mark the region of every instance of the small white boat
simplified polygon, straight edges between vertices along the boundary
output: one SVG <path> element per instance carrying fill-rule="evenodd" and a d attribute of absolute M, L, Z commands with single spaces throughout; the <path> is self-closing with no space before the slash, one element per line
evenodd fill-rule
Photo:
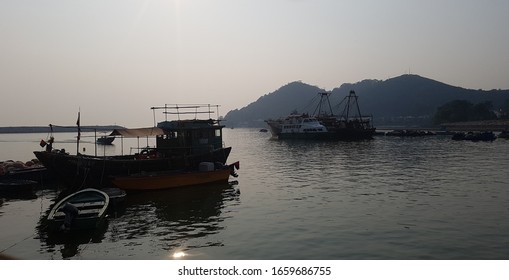
<path fill-rule="evenodd" d="M 109 197 L 105 192 L 91 188 L 87 188 L 72 194 L 64 198 L 56 203 L 51 210 L 48 217 L 48 221 L 51 227 L 55 229 L 70 230 L 75 230 L 92 229 L 98 227 L 105 217 L 109 202 Z"/>
<path fill-rule="evenodd" d="M 96 140 L 97 144 L 106 145 L 111 145 L 114 140 L 115 140 L 115 136 L 102 136 Z"/>

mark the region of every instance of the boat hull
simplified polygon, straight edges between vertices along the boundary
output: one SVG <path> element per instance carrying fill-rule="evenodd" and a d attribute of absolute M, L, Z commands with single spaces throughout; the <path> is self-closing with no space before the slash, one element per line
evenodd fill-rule
<path fill-rule="evenodd" d="M 364 140 L 368 140 L 373 139 L 373 135 L 375 134 L 375 128 L 351 127 L 340 127 L 337 125 L 333 125 L 325 126 L 328 130 L 325 132 L 284 132 L 281 128 L 283 123 L 275 121 L 268 121 L 267 123 L 273 136 L 281 140 L 288 139 L 315 140 L 342 140 L 347 141 Z"/>
<path fill-rule="evenodd" d="M 0 180 L 2 178 L 9 179 L 30 180 L 38 182 L 49 182 L 54 180 L 50 173 L 46 167 L 28 167 L 30 168 L 25 168 L 21 169 L 13 170 L 2 176 L 0 176 Z"/>
<path fill-rule="evenodd" d="M 133 191 L 158 190 L 175 188 L 220 183 L 227 183 L 232 170 L 228 169 L 221 169 L 210 171 L 186 172 L 161 173 L 131 176 L 119 177 L 113 178 L 112 183 L 117 187 L 126 190 Z"/>
<path fill-rule="evenodd" d="M 198 167 L 199 163 L 204 161 L 225 163 L 231 151 L 231 147 L 219 149 L 206 153 L 190 156 L 181 156 L 158 158 L 152 158 L 138 159 L 134 156 L 111 156 L 99 157 L 83 155 L 71 155 L 62 153 L 39 151 L 34 152 L 35 155 L 45 167 L 53 173 L 62 182 L 69 185 L 81 185 L 85 184 L 99 186 L 111 186 L 110 177 L 115 176 L 125 176 L 142 172 L 147 172 L 162 171 Z"/>

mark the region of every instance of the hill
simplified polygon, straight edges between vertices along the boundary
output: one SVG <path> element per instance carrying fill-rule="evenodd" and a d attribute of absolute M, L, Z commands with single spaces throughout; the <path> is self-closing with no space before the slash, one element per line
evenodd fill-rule
<path fill-rule="evenodd" d="M 290 113 L 298 108 L 303 106 L 303 103 L 307 102 L 316 96 L 318 92 L 322 92 L 323 90 L 313 86 L 300 82 L 292 82 L 275 91 L 261 97 L 256 101 L 241 109 L 228 112 L 225 117 L 228 126 L 264 126 L 264 120 L 271 118 L 276 118 L 281 117 Z"/>
<path fill-rule="evenodd" d="M 500 108 L 505 101 L 509 99 L 509 90 L 477 90 L 461 88 L 416 75 L 404 75 L 384 81 L 378 80 L 366 80 L 351 84 L 347 83 L 331 91 L 330 100 L 332 105 L 337 104 L 353 89 L 359 97 L 359 104 L 363 115 L 373 115 L 375 126 L 405 125 L 412 126 L 426 126 L 431 125 L 433 116 L 438 107 L 453 100 L 465 100 L 475 103 L 491 101 L 495 109 Z M 264 95 L 254 102 L 241 109 L 230 111 L 225 117 L 227 126 L 265 127 L 264 120 L 285 116 L 294 111 L 302 113 L 313 113 L 317 105 L 317 97 L 319 92 L 324 92 L 323 89 L 300 82 L 292 82 L 271 93 Z"/>

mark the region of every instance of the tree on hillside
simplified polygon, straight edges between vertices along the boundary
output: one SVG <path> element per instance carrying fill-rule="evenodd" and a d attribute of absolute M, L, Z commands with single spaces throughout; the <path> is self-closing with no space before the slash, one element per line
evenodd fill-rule
<path fill-rule="evenodd" d="M 476 104 L 475 105 L 465 100 L 454 100 L 443 105 L 438 108 L 433 118 L 434 123 L 437 124 L 450 122 L 454 122 L 475 121 L 497 119 L 496 115 L 492 111 L 493 104 L 489 101 Z"/>
<path fill-rule="evenodd" d="M 472 110 L 473 104 L 465 100 L 454 100 L 443 105 L 438 108 L 433 118 L 434 123 L 437 124 L 445 122 L 456 122 L 465 121 L 468 117 L 469 112 Z"/>
<path fill-rule="evenodd" d="M 486 101 L 482 103 L 479 103 L 473 106 L 473 111 L 471 116 L 472 120 L 490 120 L 495 119 L 497 118 L 494 112 L 493 111 L 493 105 L 491 101 Z"/>

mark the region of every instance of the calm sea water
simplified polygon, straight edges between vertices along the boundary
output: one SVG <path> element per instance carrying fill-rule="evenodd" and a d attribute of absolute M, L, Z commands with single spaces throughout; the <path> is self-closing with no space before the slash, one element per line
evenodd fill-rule
<path fill-rule="evenodd" d="M 152 192 L 127 196 L 124 206 L 110 214 L 106 226 L 85 234 L 56 235 L 46 231 L 43 221 L 59 190 L 53 186 L 43 186 L 29 197 L 0 197 L 0 250 L 5 254 L 24 259 L 263 259 L 509 259 L 509 141 L 498 139 L 493 142 L 455 142 L 444 136 L 405 138 L 378 136 L 373 141 L 355 142 L 324 142 L 278 141 L 270 139 L 270 134 L 253 129 L 224 129 L 224 142 L 233 148 L 229 162 L 240 161 L 238 184 L 200 188 Z M 0 159 L 28 160 L 33 158 L 31 151 L 39 149 L 38 143 L 46 134 L 0 134 Z M 56 147 L 64 147 L 73 153 L 76 148 L 72 134 L 56 134 Z M 115 145 L 97 153 L 113 154 L 137 145 L 136 139 L 122 145 L 116 140 Z M 91 155 L 95 152 L 93 142 L 81 143 Z M 146 145 L 146 139 L 140 145 Z"/>

